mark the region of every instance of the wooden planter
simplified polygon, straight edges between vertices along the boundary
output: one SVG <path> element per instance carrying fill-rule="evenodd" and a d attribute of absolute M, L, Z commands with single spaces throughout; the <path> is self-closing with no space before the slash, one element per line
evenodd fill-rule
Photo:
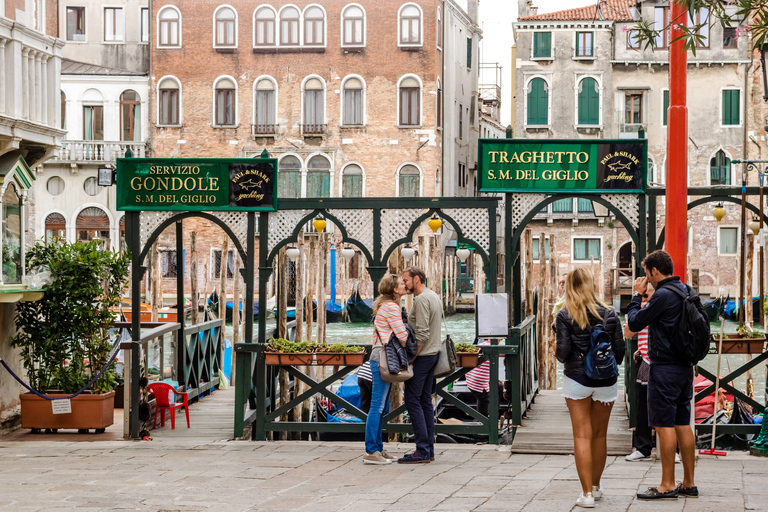
<path fill-rule="evenodd" d="M 40 397 L 32 393 L 20 394 L 22 423 L 22 428 L 37 429 L 94 429 L 102 431 L 114 423 L 114 391 L 108 393 L 98 394 L 92 394 L 85 392 L 71 399 L 71 406 L 72 412 L 68 414 L 53 414 L 51 401 Z M 51 393 L 47 395 L 56 398 L 69 396 L 69 394 L 57 394 Z"/>
<path fill-rule="evenodd" d="M 285 366 L 300 365 L 312 365 L 313 363 L 314 353 L 291 353 L 269 352 L 265 352 L 266 364 L 269 365 Z"/>
<path fill-rule="evenodd" d="M 357 353 L 344 353 L 322 352 L 316 352 L 316 364 L 320 366 L 330 365 L 337 366 L 361 366 L 364 362 L 365 356 L 365 352 Z"/>
<path fill-rule="evenodd" d="M 738 334 L 730 334 L 726 333 L 722 343 L 722 354 L 758 354 L 762 353 L 766 339 L 765 337 L 757 338 L 745 338 Z M 717 349 L 719 342 L 719 333 L 714 333 L 714 348 Z"/>
<path fill-rule="evenodd" d="M 457 365 L 459 367 L 467 367 L 472 368 L 477 367 L 478 363 L 479 356 L 479 352 L 474 353 L 462 352 L 457 352 L 457 358 L 458 356 Z"/>

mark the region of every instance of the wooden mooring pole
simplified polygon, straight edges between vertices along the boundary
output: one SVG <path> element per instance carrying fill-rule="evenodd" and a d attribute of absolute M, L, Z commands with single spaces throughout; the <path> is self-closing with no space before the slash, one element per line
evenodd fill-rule
<path fill-rule="evenodd" d="M 547 382 L 548 378 L 547 361 L 548 363 L 548 349 L 547 345 L 548 335 L 547 315 L 546 314 L 548 303 L 546 299 L 546 282 L 547 272 L 545 238 L 545 233 L 541 232 L 539 236 L 538 244 L 539 250 L 539 274 L 537 324 L 537 357 L 539 381 L 539 385 L 541 389 L 549 389 Z"/>
<path fill-rule="evenodd" d="M 198 274 L 197 234 L 195 231 L 190 233 L 190 275 L 191 321 L 192 325 L 197 325 L 199 322 L 199 303 Z M 177 256 L 177 261 L 180 261 L 178 255 Z M 222 340 L 224 339 L 222 335 Z"/>
<path fill-rule="evenodd" d="M 556 336 L 551 326 L 552 326 L 555 320 L 553 316 L 554 305 L 557 300 L 557 289 L 559 280 L 557 260 L 555 246 L 555 238 L 554 234 L 550 234 L 549 241 L 550 252 L 549 275 L 549 287 L 546 329 L 547 333 L 548 346 L 547 351 L 547 363 L 548 373 L 547 377 L 548 389 L 556 389 L 557 367 L 557 363 L 555 355 L 556 341 Z"/>
<path fill-rule="evenodd" d="M 534 313 L 533 306 L 533 263 L 532 240 L 532 233 L 530 229 L 526 229 L 524 232 L 525 254 L 525 281 L 524 290 L 525 302 L 524 317 L 526 318 Z"/>

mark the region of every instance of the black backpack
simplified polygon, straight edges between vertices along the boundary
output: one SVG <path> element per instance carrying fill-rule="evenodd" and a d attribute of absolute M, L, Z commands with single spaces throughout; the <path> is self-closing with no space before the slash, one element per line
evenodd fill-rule
<path fill-rule="evenodd" d="M 686 294 L 677 287 L 671 284 L 662 287 L 676 293 L 683 299 L 680 316 L 676 325 L 674 340 L 670 335 L 670 345 L 672 353 L 682 363 L 695 365 L 707 355 L 711 342 L 711 335 L 708 317 L 697 294 L 690 293 Z"/>

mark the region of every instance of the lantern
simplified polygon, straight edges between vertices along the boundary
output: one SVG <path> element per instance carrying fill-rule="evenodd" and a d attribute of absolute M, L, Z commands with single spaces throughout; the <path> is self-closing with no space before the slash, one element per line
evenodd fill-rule
<path fill-rule="evenodd" d="M 348 262 L 353 258 L 355 254 L 355 250 L 349 247 L 345 247 L 345 248 L 341 250 L 341 255 L 344 260 Z"/>
<path fill-rule="evenodd" d="M 312 222 L 315 229 L 318 233 L 321 233 L 325 228 L 327 224 L 325 220 L 321 219 L 317 219 Z"/>
<path fill-rule="evenodd" d="M 286 256 L 291 260 L 289 261 L 295 262 L 298 257 L 300 253 L 299 249 L 296 246 L 292 246 L 286 249 Z"/>
<path fill-rule="evenodd" d="M 713 215 L 717 221 L 718 222 L 719 222 L 724 218 L 726 214 L 726 210 L 724 208 L 722 203 L 718 203 L 716 207 L 715 207 L 713 211 Z"/>
<path fill-rule="evenodd" d="M 409 262 L 413 257 L 415 253 L 414 249 L 410 247 L 405 247 L 401 249 L 401 254 L 405 262 Z"/>
<path fill-rule="evenodd" d="M 433 217 L 428 223 L 428 225 L 435 235 L 442 225 L 442 223 L 440 219 L 436 217 Z"/>
<path fill-rule="evenodd" d="M 750 223 L 748 228 L 752 231 L 755 236 L 758 236 L 759 233 L 761 228 L 761 224 L 757 219 L 753 219 Z"/>
<path fill-rule="evenodd" d="M 458 257 L 463 264 L 469 256 L 470 254 L 470 250 L 466 248 L 461 248 L 456 251 L 457 258 Z"/>

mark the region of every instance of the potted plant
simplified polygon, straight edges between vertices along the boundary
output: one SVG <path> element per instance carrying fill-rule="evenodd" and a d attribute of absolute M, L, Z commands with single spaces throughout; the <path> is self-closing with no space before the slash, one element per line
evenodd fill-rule
<path fill-rule="evenodd" d="M 737 333 L 724 333 L 722 354 L 759 354 L 763 352 L 764 343 L 766 339 L 765 333 L 753 330 L 747 327 L 747 324 L 737 328 Z M 719 341 L 719 333 L 713 333 L 713 338 L 716 348 Z"/>
<path fill-rule="evenodd" d="M 47 286 L 41 299 L 34 302 L 21 302 L 17 305 L 15 323 L 18 333 L 10 342 L 19 349 L 30 386 L 39 392 L 55 398 L 65 398 L 86 388 L 84 392 L 71 399 L 71 413 L 52 414 L 52 402 L 29 392 L 21 395 L 22 428 L 41 429 L 71 428 L 80 430 L 95 429 L 100 432 L 113 423 L 114 401 L 114 388 L 118 380 L 114 362 L 108 364 L 115 349 L 116 335 L 111 329 L 114 322 L 114 313 L 109 309 L 119 304 L 127 280 L 129 255 L 102 249 L 99 240 L 90 242 L 37 244 L 25 254 L 27 270 L 45 266 L 49 267 L 52 282 Z M 100 376 L 87 386 L 101 372 Z"/>
<path fill-rule="evenodd" d="M 467 343 L 459 343 L 455 345 L 457 356 L 457 366 L 462 367 L 476 367 L 478 363 L 480 348 L 475 345 Z"/>
<path fill-rule="evenodd" d="M 309 342 L 294 342 L 281 338 L 271 338 L 268 343 L 265 351 L 266 365 L 311 365 L 313 361 L 314 353 L 313 355 L 314 345 Z"/>
<path fill-rule="evenodd" d="M 324 343 L 316 345 L 315 351 L 316 361 L 316 365 L 353 366 L 359 366 L 364 363 L 365 355 L 365 349 L 363 346 L 349 345 L 341 343 L 331 344 Z"/>

